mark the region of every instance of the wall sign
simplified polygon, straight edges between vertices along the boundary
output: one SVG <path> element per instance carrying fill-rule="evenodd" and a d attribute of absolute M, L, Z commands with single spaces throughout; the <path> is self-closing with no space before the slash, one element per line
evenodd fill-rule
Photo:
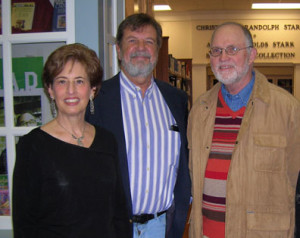
<path fill-rule="evenodd" d="M 242 24 L 248 29 L 249 29 L 253 37 L 253 43 L 258 52 L 255 62 L 265 62 L 288 63 L 300 63 L 300 55 L 299 51 L 300 45 L 300 39 L 299 35 L 300 31 L 300 20 L 279 20 L 275 24 L 273 20 L 253 20 L 249 21 L 241 20 L 239 21 L 233 20 Z M 210 47 L 210 40 L 212 33 L 221 22 L 206 22 L 203 21 L 199 22 L 194 22 L 193 39 L 195 50 L 193 50 L 193 60 L 198 63 L 209 63 L 209 56 L 208 52 Z"/>

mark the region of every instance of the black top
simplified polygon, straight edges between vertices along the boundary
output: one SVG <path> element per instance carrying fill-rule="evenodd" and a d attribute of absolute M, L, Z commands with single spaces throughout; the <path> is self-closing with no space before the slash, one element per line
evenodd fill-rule
<path fill-rule="evenodd" d="M 120 178 L 118 163 L 116 142 L 112 134 L 100 127 L 96 127 L 96 135 L 90 148 L 86 148 L 67 143 L 53 137 L 39 128 L 33 130 L 19 140 L 13 177 L 13 216 L 14 238 L 92 238 L 96 237 L 111 238 L 130 237 L 130 226 L 125 198 Z"/>

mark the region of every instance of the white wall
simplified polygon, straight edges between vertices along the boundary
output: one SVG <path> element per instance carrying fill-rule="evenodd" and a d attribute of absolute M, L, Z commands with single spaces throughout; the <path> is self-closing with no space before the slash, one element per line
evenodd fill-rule
<path fill-rule="evenodd" d="M 192 22 L 190 21 L 163 22 L 165 21 L 161 22 L 160 22 L 162 26 L 163 30 L 163 36 L 169 36 L 169 52 L 176 58 L 191 58 L 192 52 Z"/>

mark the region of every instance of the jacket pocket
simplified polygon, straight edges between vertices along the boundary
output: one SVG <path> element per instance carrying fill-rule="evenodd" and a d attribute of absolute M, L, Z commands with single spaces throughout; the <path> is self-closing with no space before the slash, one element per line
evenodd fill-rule
<path fill-rule="evenodd" d="M 266 231 L 288 231 L 290 228 L 290 214 L 288 213 L 270 213 L 255 212 L 251 213 L 247 213 L 247 230 Z"/>
<path fill-rule="evenodd" d="M 284 168 L 285 153 L 285 149 L 287 145 L 286 137 L 276 134 L 258 134 L 254 136 L 254 169 L 257 171 L 276 172 L 281 172 Z"/>

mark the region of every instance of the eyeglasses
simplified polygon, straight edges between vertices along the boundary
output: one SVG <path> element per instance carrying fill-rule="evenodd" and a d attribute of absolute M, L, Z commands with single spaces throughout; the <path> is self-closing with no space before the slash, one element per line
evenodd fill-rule
<path fill-rule="evenodd" d="M 217 57 L 221 55 L 223 51 L 224 49 L 226 53 L 228 55 L 235 55 L 241 50 L 249 48 L 252 48 L 252 46 L 248 46 L 243 48 L 239 48 L 234 46 L 229 46 L 225 48 L 213 47 L 210 49 L 209 54 L 214 57 Z"/>

